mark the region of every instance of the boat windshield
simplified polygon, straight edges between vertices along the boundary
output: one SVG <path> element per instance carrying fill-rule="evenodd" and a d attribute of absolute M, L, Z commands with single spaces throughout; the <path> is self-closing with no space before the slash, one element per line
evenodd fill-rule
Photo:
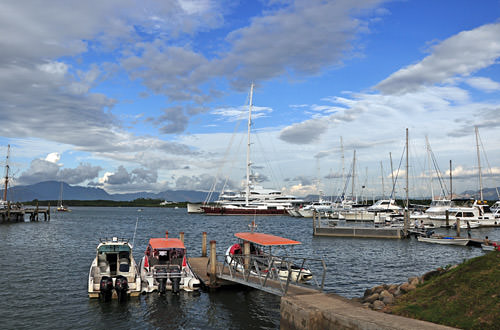
<path fill-rule="evenodd" d="M 157 256 L 158 260 L 158 264 L 161 265 L 173 264 L 182 265 L 183 259 L 184 258 L 185 250 L 183 249 L 157 249 L 159 250 L 154 250 L 154 256 Z"/>

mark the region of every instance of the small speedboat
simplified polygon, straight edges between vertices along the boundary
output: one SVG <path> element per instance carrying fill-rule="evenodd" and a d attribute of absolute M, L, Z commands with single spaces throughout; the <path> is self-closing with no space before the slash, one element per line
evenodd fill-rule
<path fill-rule="evenodd" d="M 186 253 L 186 249 L 182 241 L 176 238 L 168 238 L 168 231 L 165 238 L 151 238 L 141 262 L 140 271 L 142 282 L 142 289 L 143 293 L 158 292 L 163 295 L 168 290 L 178 294 L 181 290 L 188 291 L 198 290 L 201 285 L 200 281 L 192 270 L 187 260 Z"/>
<path fill-rule="evenodd" d="M 261 276 L 267 276 L 267 272 L 275 272 L 281 280 L 287 280 L 289 276 L 291 282 L 306 282 L 314 278 L 312 273 L 307 267 L 300 267 L 290 262 L 285 258 L 273 256 L 272 252 L 272 248 L 301 244 L 301 242 L 273 235 L 261 233 L 257 233 L 253 232 L 246 232 L 236 233 L 235 236 L 244 242 L 246 241 L 250 243 L 250 255 L 252 260 L 250 270 L 250 275 Z M 243 250 L 244 243 L 237 243 L 228 247 L 226 251 L 226 262 L 236 270 L 240 272 L 244 272 L 244 260 L 245 258 Z M 268 248 L 267 252 L 263 251 Z"/>
<path fill-rule="evenodd" d="M 428 237 L 422 236 L 418 236 L 417 239 L 418 241 L 437 244 L 448 245 L 455 245 L 464 246 L 468 244 L 470 240 L 470 239 L 466 238 L 447 236 L 432 236 Z"/>
<path fill-rule="evenodd" d="M 111 239 L 102 239 L 97 247 L 97 254 L 91 265 L 88 280 L 88 293 L 90 298 L 100 298 L 107 301 L 114 297 L 121 301 L 125 299 L 129 296 L 138 296 L 141 291 L 141 279 L 138 272 L 137 266 L 132 253 L 132 246 L 127 240 L 114 237 Z"/>

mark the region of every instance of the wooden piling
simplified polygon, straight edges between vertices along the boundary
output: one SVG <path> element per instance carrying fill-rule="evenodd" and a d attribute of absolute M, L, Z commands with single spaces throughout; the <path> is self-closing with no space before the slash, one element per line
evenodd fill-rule
<path fill-rule="evenodd" d="M 204 232 L 202 234 L 202 257 L 206 257 L 207 255 L 207 234 L 208 233 Z"/>
<path fill-rule="evenodd" d="M 184 232 L 180 232 L 180 239 L 182 242 L 183 244 L 184 242 Z"/>
<path fill-rule="evenodd" d="M 209 261 L 210 265 L 209 271 L 210 281 L 210 285 L 215 285 L 216 283 L 216 268 L 217 264 L 216 251 L 216 241 L 211 239 L 210 244 L 210 257 Z"/>
<path fill-rule="evenodd" d="M 460 237 L 460 220 L 458 217 L 456 220 L 456 227 L 457 237 Z"/>
<path fill-rule="evenodd" d="M 445 213 L 446 227 L 449 227 L 449 210 L 446 210 Z"/>
<path fill-rule="evenodd" d="M 248 270 L 250 265 L 250 242 L 246 241 L 244 241 L 243 251 L 244 255 L 244 266 L 245 270 Z"/>

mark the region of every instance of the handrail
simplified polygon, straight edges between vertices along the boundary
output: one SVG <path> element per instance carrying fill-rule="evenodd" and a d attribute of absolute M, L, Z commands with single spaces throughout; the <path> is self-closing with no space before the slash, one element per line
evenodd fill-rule
<path fill-rule="evenodd" d="M 251 254 L 249 255 L 216 255 L 218 261 L 223 257 L 223 262 L 218 262 L 217 272 L 217 276 L 222 279 L 231 281 L 256 288 L 282 296 L 286 295 L 290 287 L 290 284 L 316 290 L 323 291 L 326 275 L 326 264 L 323 258 L 291 257 L 290 256 L 258 255 Z M 313 274 L 311 281 L 302 281 L 303 277 L 310 270 Z M 247 267 L 245 267 L 245 257 L 248 260 Z M 318 278 L 322 279 L 318 283 Z"/>

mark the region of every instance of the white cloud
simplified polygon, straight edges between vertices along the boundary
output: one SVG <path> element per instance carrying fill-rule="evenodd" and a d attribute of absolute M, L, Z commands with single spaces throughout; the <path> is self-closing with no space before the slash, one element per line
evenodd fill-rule
<path fill-rule="evenodd" d="M 432 47 L 432 54 L 428 56 L 418 63 L 411 65 L 396 72 L 375 86 L 375 88 L 386 94 L 404 93 L 414 91 L 422 86 L 443 83 L 456 76 L 467 76 L 481 69 L 494 64 L 496 59 L 500 56 L 500 23 L 495 23 L 481 26 L 475 29 L 461 32 Z"/>
<path fill-rule="evenodd" d="M 47 161 L 56 164 L 59 162 L 60 158 L 60 154 L 56 152 L 52 153 L 51 153 L 46 156 L 45 161 Z"/>
<path fill-rule="evenodd" d="M 492 80 L 492 79 L 484 77 L 472 77 L 465 80 L 467 84 L 468 84 L 472 87 L 483 91 L 488 92 L 500 91 L 500 83 Z"/>

